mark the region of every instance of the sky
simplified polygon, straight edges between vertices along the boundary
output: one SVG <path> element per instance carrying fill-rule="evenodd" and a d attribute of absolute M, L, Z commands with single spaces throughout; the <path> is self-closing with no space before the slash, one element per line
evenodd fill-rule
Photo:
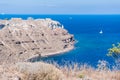
<path fill-rule="evenodd" d="M 120 14 L 120 0 L 0 0 L 0 13 L 11 14 Z"/>

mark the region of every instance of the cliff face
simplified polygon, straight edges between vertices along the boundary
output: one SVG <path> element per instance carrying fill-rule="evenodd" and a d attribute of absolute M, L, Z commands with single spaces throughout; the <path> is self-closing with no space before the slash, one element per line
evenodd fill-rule
<path fill-rule="evenodd" d="M 27 20 L 23 20 L 19 18 L 14 18 L 10 20 L 0 20 L 0 28 L 1 26 L 0 33 L 0 63 L 5 61 L 10 62 L 23 61 L 27 59 L 32 57 L 33 56 L 37 56 L 46 55 L 50 53 L 53 53 L 67 49 L 71 49 L 69 48 L 73 47 L 74 42 L 73 35 L 69 34 L 67 30 L 65 30 L 61 24 L 59 22 L 51 20 L 52 19 L 41 19 L 31 20 L 33 19 Z"/>

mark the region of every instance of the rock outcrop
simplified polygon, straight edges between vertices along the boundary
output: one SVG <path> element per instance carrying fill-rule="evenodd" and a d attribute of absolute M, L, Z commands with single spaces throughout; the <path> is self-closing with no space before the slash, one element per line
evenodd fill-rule
<path fill-rule="evenodd" d="M 63 50 L 72 49 L 74 44 L 74 40 L 73 35 L 69 34 L 68 31 L 63 28 L 63 24 L 62 26 L 59 22 L 51 20 L 52 19 L 37 19 L 33 20 L 31 19 L 27 20 L 23 20 L 20 18 L 13 18 L 9 20 L 0 20 L 0 55 L 0 63 L 5 62 L 11 62 L 24 61 L 34 56 L 38 56 L 47 55 L 49 53 L 55 53 Z"/>

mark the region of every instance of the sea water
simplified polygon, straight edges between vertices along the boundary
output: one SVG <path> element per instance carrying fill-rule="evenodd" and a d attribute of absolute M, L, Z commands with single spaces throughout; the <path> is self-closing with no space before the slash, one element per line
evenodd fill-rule
<path fill-rule="evenodd" d="M 99 60 L 104 60 L 108 62 L 109 62 L 110 65 L 114 65 L 114 58 L 110 57 L 109 58 L 106 54 L 108 53 L 108 49 L 112 47 L 112 44 L 114 44 L 118 42 L 120 42 L 120 15 L 0 15 L 1 20 L 2 19 L 6 19 L 5 18 L 9 19 L 14 17 L 15 18 L 20 18 L 27 19 L 28 17 L 32 17 L 36 19 L 37 18 L 51 18 L 51 19 L 59 21 L 60 23 L 64 25 L 65 29 L 66 29 L 70 32 L 68 33 L 74 34 L 75 39 L 76 41 L 75 48 L 72 50 L 63 54 L 56 55 L 43 58 L 40 58 L 34 60 L 41 61 L 53 62 L 51 61 L 55 62 L 60 65 L 64 65 L 67 63 L 75 63 L 82 64 L 86 63 L 94 67 L 96 67 L 98 63 Z M 100 32 L 102 29 L 102 35 Z"/>

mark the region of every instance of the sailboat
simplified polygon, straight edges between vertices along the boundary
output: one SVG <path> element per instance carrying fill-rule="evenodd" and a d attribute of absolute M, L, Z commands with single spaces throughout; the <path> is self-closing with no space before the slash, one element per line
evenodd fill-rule
<path fill-rule="evenodd" d="M 102 34 L 103 34 L 103 33 L 102 29 L 99 33 Z"/>

